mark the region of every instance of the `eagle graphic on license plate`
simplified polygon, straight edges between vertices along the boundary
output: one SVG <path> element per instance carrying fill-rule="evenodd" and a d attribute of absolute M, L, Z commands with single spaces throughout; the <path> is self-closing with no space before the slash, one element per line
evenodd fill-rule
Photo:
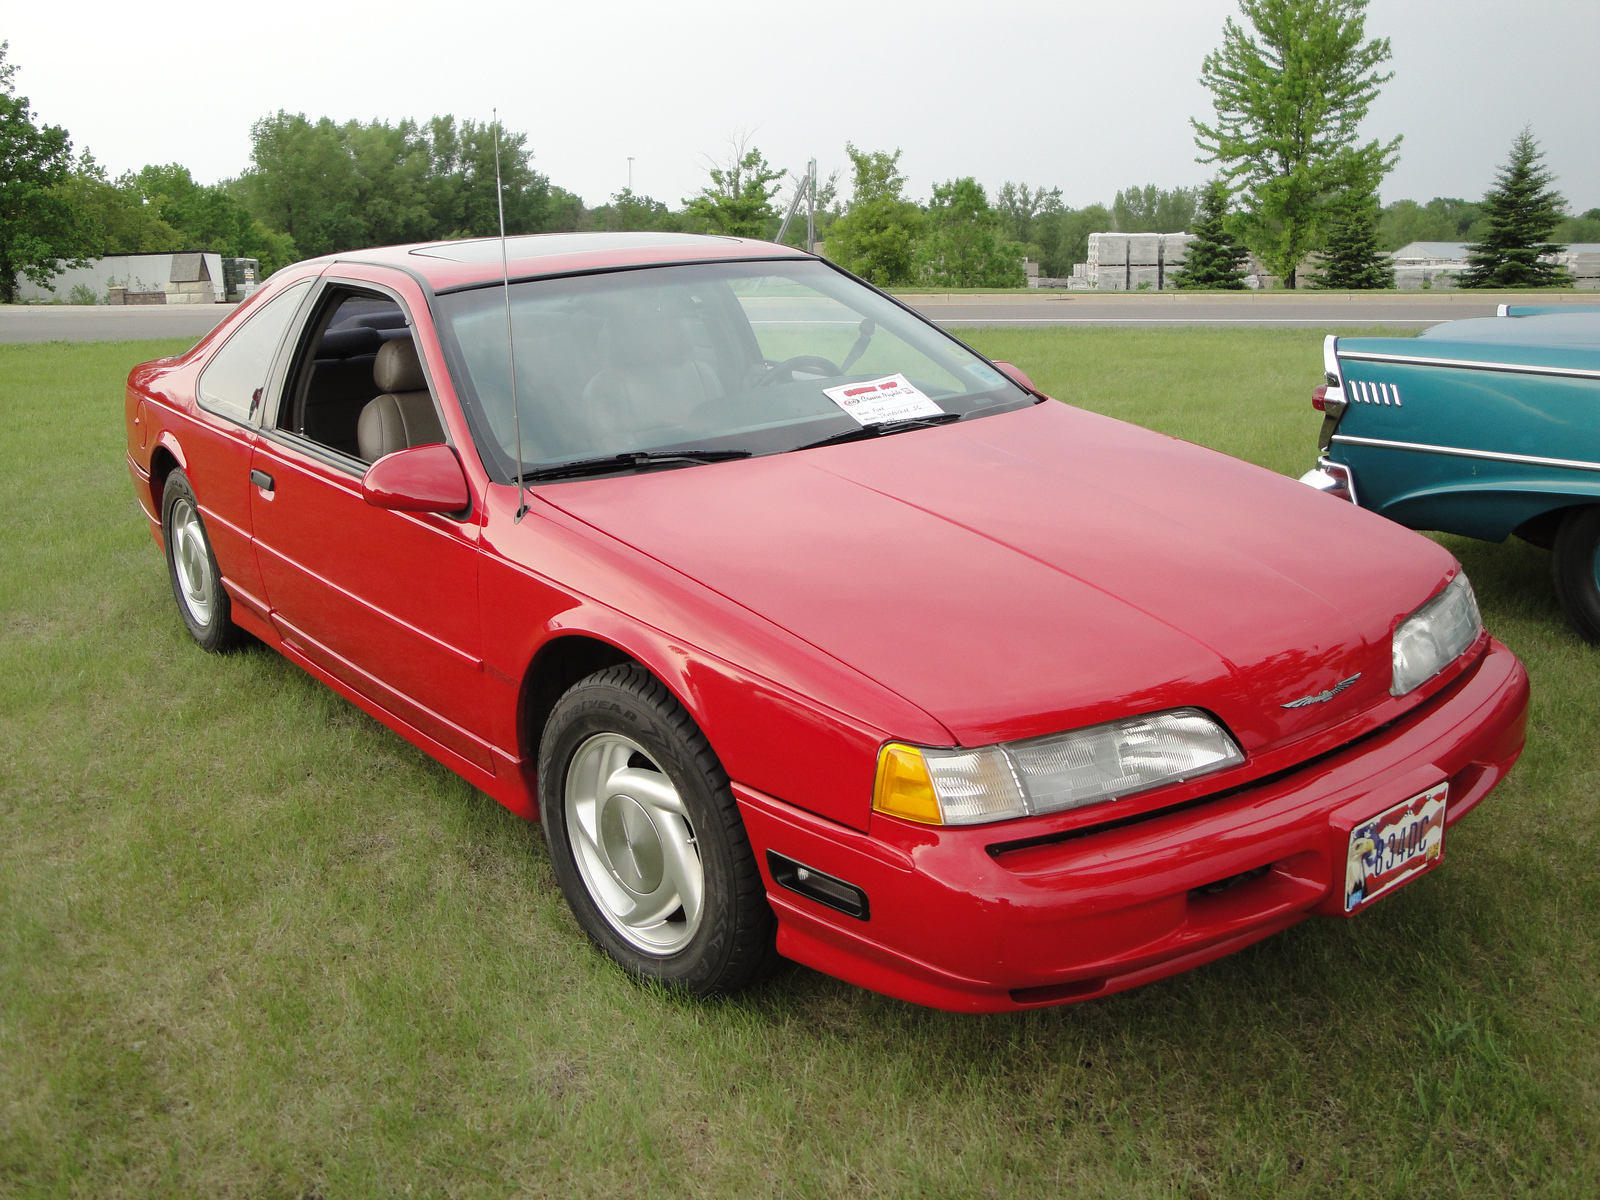
<path fill-rule="evenodd" d="M 1344 909 L 1349 914 L 1429 868 L 1441 857 L 1448 784 L 1443 782 L 1394 806 L 1355 827 L 1350 833 L 1344 889 Z"/>

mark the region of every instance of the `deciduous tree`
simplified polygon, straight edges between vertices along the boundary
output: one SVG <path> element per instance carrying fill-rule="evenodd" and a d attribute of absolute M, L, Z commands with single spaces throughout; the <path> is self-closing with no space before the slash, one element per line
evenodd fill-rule
<path fill-rule="evenodd" d="M 756 148 L 746 149 L 744 141 L 739 139 L 728 162 L 708 168 L 711 184 L 695 196 L 684 201 L 686 215 L 716 232 L 738 237 L 765 238 L 772 232 L 769 227 L 776 217 L 771 201 L 779 189 L 785 173 L 771 167 Z"/>
<path fill-rule="evenodd" d="M 1002 217 L 989 206 L 984 189 L 970 176 L 935 186 L 927 215 L 927 233 L 918 246 L 916 257 L 920 281 L 935 286 L 964 287 L 1022 287 L 1026 281 L 1022 245 L 1005 238 Z"/>
<path fill-rule="evenodd" d="M 827 229 L 826 257 L 880 287 L 911 283 L 914 277 L 915 246 L 924 224 L 920 208 L 904 198 L 905 179 L 897 167 L 901 152 L 898 148 L 892 155 L 882 151 L 864 152 L 847 143 L 846 151 L 853 165 L 853 195 L 843 215 Z"/>
<path fill-rule="evenodd" d="M 1062 193 L 1060 187 L 1048 190 L 1041 186 L 1032 190 L 1025 182 L 1014 183 L 1007 181 L 997 191 L 993 207 L 1003 220 L 1006 236 L 1017 243 L 1034 244 L 1036 227 L 1040 220 L 1063 211 Z"/>
<path fill-rule="evenodd" d="M 1383 248 L 1392 252 L 1414 241 L 1463 241 L 1470 237 L 1474 226 L 1482 217 L 1482 206 L 1461 199 L 1436 197 L 1425 205 L 1409 200 L 1394 201 L 1382 210 L 1378 227 Z"/>
<path fill-rule="evenodd" d="M 0 42 L 0 304 L 17 302 L 19 275 L 43 286 L 69 265 L 76 265 L 99 251 L 92 230 L 73 206 L 70 192 L 65 187 L 75 167 L 69 133 L 61 126 L 35 125 L 28 98 L 14 94 L 15 65 L 5 61 L 9 43 Z"/>
<path fill-rule="evenodd" d="M 1375 70 L 1392 56 L 1388 39 L 1364 40 L 1367 0 L 1239 0 L 1252 33 L 1229 17 L 1224 26 L 1223 46 L 1204 59 L 1201 80 L 1212 92 L 1216 118 L 1210 123 L 1192 120 L 1203 161 L 1224 163 L 1223 176 L 1234 189 L 1245 189 L 1248 200 L 1248 240 L 1266 264 L 1292 288 L 1301 259 L 1319 245 L 1333 197 L 1348 191 L 1375 192 L 1382 176 L 1393 167 L 1401 138 L 1358 145 L 1358 127 L 1383 84 L 1393 77 Z"/>
<path fill-rule="evenodd" d="M 1198 189 L 1175 188 L 1166 191 L 1152 184 L 1141 187 L 1133 187 L 1117 193 L 1112 207 L 1113 229 L 1118 232 L 1188 232 L 1194 220 L 1199 196 Z"/>
<path fill-rule="evenodd" d="M 1513 143 L 1509 162 L 1497 171 L 1497 183 L 1486 192 L 1483 202 L 1487 227 L 1481 242 L 1469 246 L 1468 269 L 1458 278 L 1461 288 L 1510 288 L 1562 286 L 1570 281 L 1565 269 L 1543 257 L 1564 250 L 1565 246 L 1547 241 L 1561 220 L 1565 199 L 1551 186 L 1555 178 L 1541 163 L 1543 156 L 1529 128 L 1524 128 Z"/>

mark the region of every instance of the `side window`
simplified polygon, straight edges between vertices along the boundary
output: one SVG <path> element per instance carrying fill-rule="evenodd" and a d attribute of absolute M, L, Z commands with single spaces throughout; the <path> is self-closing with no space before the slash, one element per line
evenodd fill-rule
<path fill-rule="evenodd" d="M 393 298 L 379 293 L 332 287 L 321 301 L 291 378 L 293 382 L 278 415 L 277 427 L 349 457 L 369 462 L 397 449 L 446 440 L 427 386 L 403 309 Z"/>
<path fill-rule="evenodd" d="M 268 302 L 235 331 L 213 357 L 200 376 L 197 395 L 202 407 L 243 423 L 250 418 L 257 390 L 265 386 L 274 355 L 290 322 L 312 282 L 308 280 L 291 287 Z"/>

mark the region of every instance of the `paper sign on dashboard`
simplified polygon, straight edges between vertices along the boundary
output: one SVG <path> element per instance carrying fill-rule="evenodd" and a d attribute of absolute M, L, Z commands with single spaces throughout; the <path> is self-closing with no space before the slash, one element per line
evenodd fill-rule
<path fill-rule="evenodd" d="M 824 394 L 861 425 L 866 426 L 914 418 L 940 415 L 945 411 L 899 373 L 878 379 L 823 389 Z"/>

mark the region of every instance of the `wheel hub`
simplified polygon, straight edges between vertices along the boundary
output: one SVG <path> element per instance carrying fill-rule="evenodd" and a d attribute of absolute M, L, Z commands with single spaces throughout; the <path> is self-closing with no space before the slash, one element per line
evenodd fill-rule
<path fill-rule="evenodd" d="M 663 878 L 663 850 L 659 833 L 643 807 L 627 795 L 609 797 L 603 808 L 600 823 L 601 844 L 609 861 L 613 877 L 636 896 L 647 896 L 658 888 Z"/>
<path fill-rule="evenodd" d="M 705 886 L 704 870 L 684 802 L 672 780 L 656 767 L 642 746 L 620 733 L 605 732 L 591 736 L 579 746 L 568 763 L 564 792 L 564 812 L 568 842 L 586 891 L 612 929 L 637 949 L 665 956 L 685 949 L 701 924 Z"/>

